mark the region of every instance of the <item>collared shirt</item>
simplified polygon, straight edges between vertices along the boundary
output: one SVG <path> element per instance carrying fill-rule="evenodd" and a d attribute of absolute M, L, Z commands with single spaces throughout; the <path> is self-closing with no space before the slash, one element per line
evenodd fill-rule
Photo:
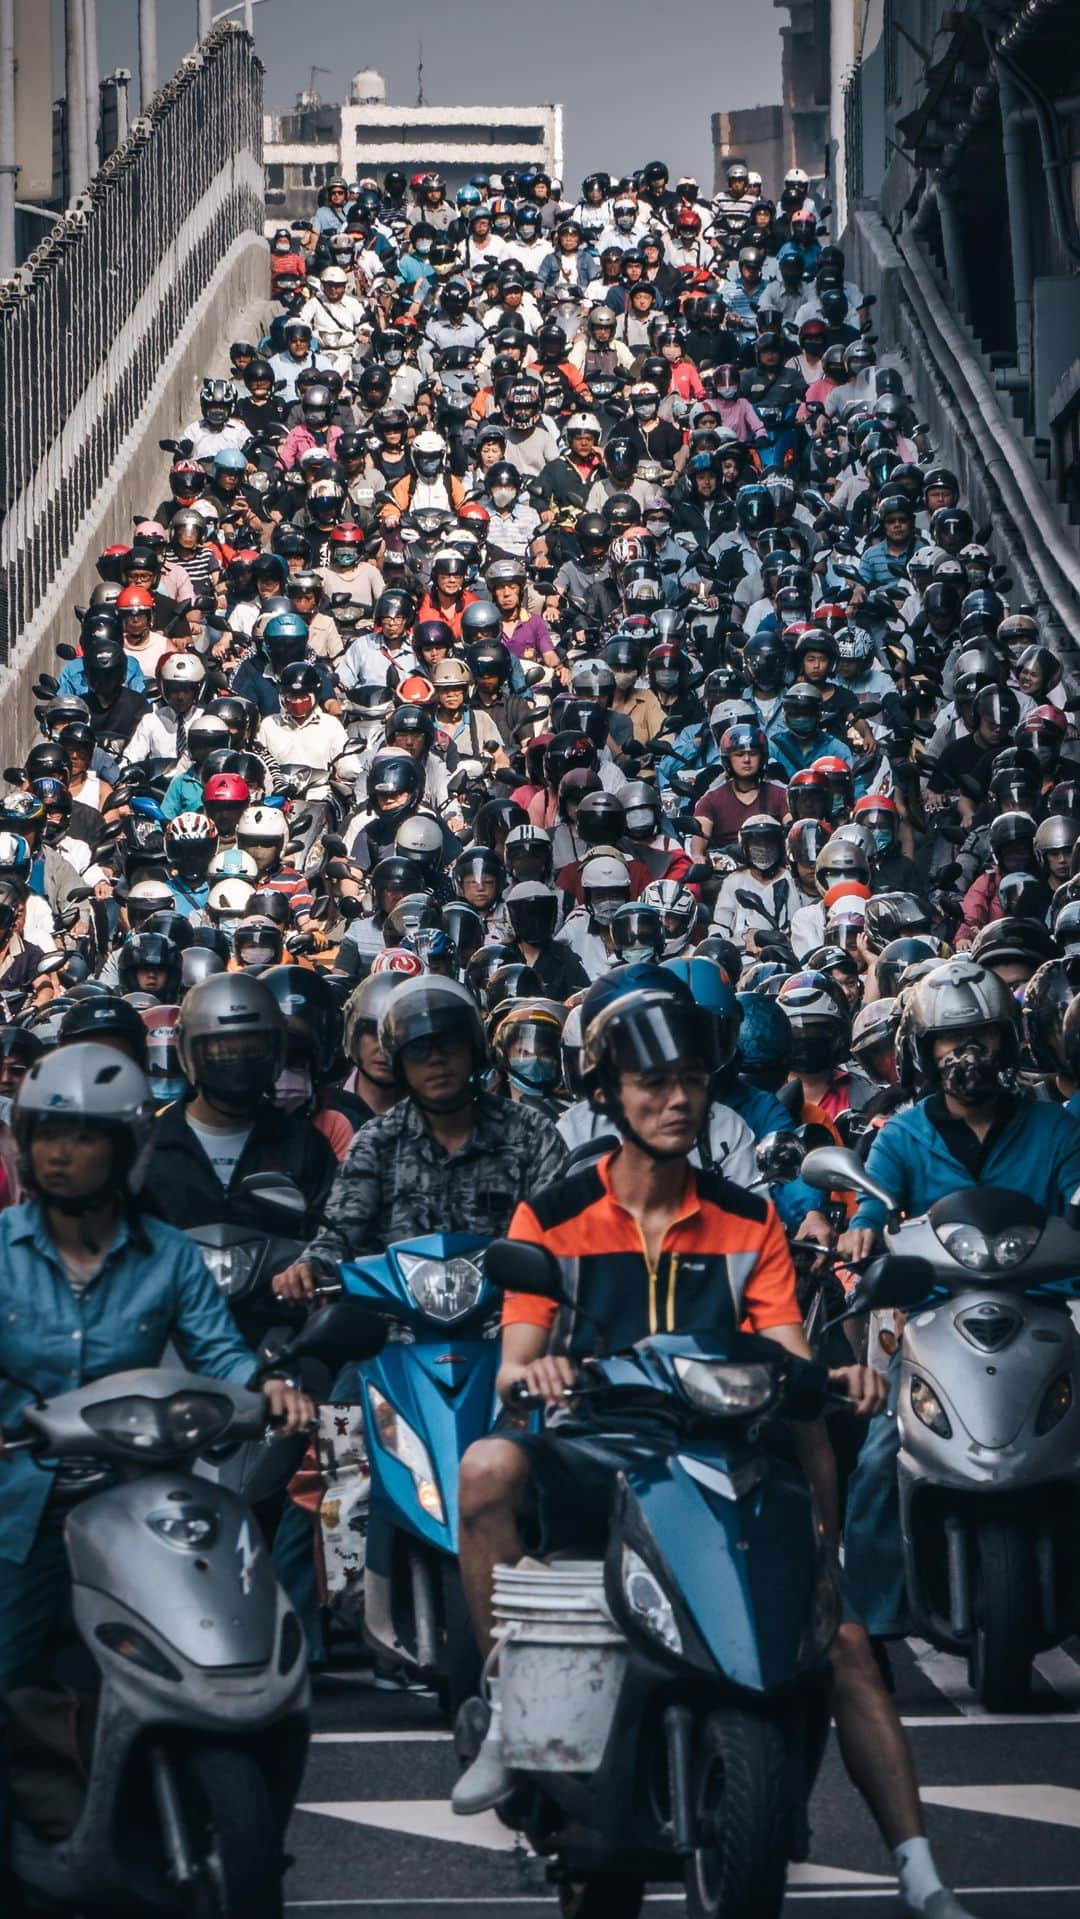
<path fill-rule="evenodd" d="M 190 1370 L 222 1379 L 248 1381 L 254 1369 L 253 1356 L 238 1335 L 227 1308 L 196 1246 L 181 1232 L 147 1215 L 133 1234 L 126 1220 L 119 1223 L 111 1246 L 94 1278 L 77 1294 L 71 1286 L 38 1204 L 31 1200 L 0 1213 L 0 1368 L 47 1397 L 65 1393 L 115 1372 L 158 1365 L 170 1340 Z M 0 1560 L 25 1563 L 51 1491 L 53 1474 L 20 1452 L 0 1467 Z M 0 1427 L 12 1428 L 31 1395 L 11 1381 L 0 1379 Z"/>
<path fill-rule="evenodd" d="M 1080 1123 L 1062 1107 L 1011 1095 L 1003 1096 L 998 1117 L 981 1143 L 971 1128 L 948 1113 L 943 1098 L 933 1095 L 891 1116 L 879 1130 L 867 1158 L 868 1173 L 890 1193 L 906 1216 L 918 1216 L 944 1195 L 975 1184 L 994 1185 L 1025 1194 L 1053 1214 L 1063 1215 L 1080 1182 Z M 850 1226 L 882 1230 L 885 1209 L 876 1201 L 863 1196 Z"/>
<path fill-rule="evenodd" d="M 326 1207 L 324 1223 L 304 1254 L 318 1270 L 331 1271 L 341 1262 L 378 1252 L 401 1240 L 440 1232 L 497 1236 L 505 1232 L 518 1202 L 527 1194 L 559 1177 L 567 1153 L 551 1121 L 534 1110 L 495 1096 L 483 1095 L 477 1100 L 475 1131 L 459 1151 L 450 1156 L 433 1136 L 421 1110 L 410 1098 L 360 1129 L 337 1173 Z"/>
<path fill-rule="evenodd" d="M 764 1329 L 800 1323 L 792 1261 L 774 1205 L 716 1174 L 688 1168 L 682 1204 L 667 1226 L 656 1262 L 651 1261 L 639 1221 L 613 1193 L 610 1155 L 596 1165 L 539 1193 L 534 1201 L 517 1207 L 509 1237 L 543 1245 L 559 1260 L 570 1305 L 554 1341 L 562 1349 L 585 1353 L 595 1348 L 597 1323 L 604 1328 L 611 1351 L 658 1331 Z M 560 1313 L 555 1304 L 533 1295 L 509 1293 L 504 1300 L 503 1323 L 553 1327 Z"/>

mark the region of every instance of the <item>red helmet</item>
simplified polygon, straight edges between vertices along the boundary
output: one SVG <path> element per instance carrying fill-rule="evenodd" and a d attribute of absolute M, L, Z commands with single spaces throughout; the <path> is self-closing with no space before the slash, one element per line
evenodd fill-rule
<path fill-rule="evenodd" d="M 490 515 L 487 509 L 478 501 L 469 501 L 462 506 L 458 514 L 459 521 L 474 525 L 479 528 L 486 529 L 490 523 Z"/>
<path fill-rule="evenodd" d="M 386 972 L 412 977 L 422 975 L 424 968 L 421 959 L 406 948 L 390 947 L 377 953 L 372 963 L 371 974 L 375 975 Z"/>
<path fill-rule="evenodd" d="M 430 706 L 434 701 L 434 688 L 430 680 L 424 675 L 416 673 L 406 676 L 397 690 L 397 699 L 399 704 Z"/>
<path fill-rule="evenodd" d="M 884 812 L 898 816 L 898 809 L 895 802 L 890 796 L 880 793 L 868 793 L 861 796 L 855 801 L 852 811 L 854 818 L 873 812 Z"/>
<path fill-rule="evenodd" d="M 134 611 L 147 612 L 151 611 L 154 603 L 152 594 L 145 588 L 137 586 L 127 586 L 120 591 L 115 604 L 118 612 Z"/>
<path fill-rule="evenodd" d="M 851 768 L 849 763 L 839 756 L 821 756 L 812 763 L 809 771 L 820 773 L 826 777 L 851 775 Z"/>
<path fill-rule="evenodd" d="M 332 549 L 339 550 L 344 547 L 362 547 L 365 541 L 364 531 L 358 526 L 351 524 L 333 527 L 329 535 L 329 543 Z"/>
<path fill-rule="evenodd" d="M 1043 704 L 1032 709 L 1026 716 L 1021 725 L 1021 731 L 1034 731 L 1044 727 L 1050 726 L 1063 732 L 1067 731 L 1068 722 L 1065 715 L 1053 704 Z M 121 595 L 118 605 L 124 596 Z"/>
<path fill-rule="evenodd" d="M 239 805 L 246 806 L 250 803 L 250 789 L 246 780 L 238 774 L 228 773 L 220 773 L 211 776 L 203 790 L 203 804 Z"/>
<path fill-rule="evenodd" d="M 699 215 L 691 206 L 681 206 L 675 214 L 674 225 L 677 231 L 690 234 L 696 234 L 700 232 L 702 223 Z"/>

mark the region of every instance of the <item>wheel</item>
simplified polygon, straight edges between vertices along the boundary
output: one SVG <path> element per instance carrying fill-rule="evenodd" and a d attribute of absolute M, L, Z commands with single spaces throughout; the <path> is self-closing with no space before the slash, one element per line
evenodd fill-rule
<path fill-rule="evenodd" d="M 464 1701 L 479 1694 L 483 1663 L 466 1603 L 457 1561 L 444 1560 L 441 1570 L 443 1625 L 443 1667 L 438 1686 L 440 1703 L 452 1722 Z"/>
<path fill-rule="evenodd" d="M 193 1750 L 178 1762 L 177 1771 L 186 1816 L 188 1842 L 199 1869 L 185 1896 L 184 1911 L 188 1919 L 283 1919 L 282 1877 L 284 1868 L 280 1835 L 271 1795 L 260 1767 L 250 1754 L 230 1747 L 206 1747 Z"/>
<path fill-rule="evenodd" d="M 644 1898 L 645 1883 L 630 1874 L 594 1874 L 583 1881 L 560 1885 L 559 1891 L 559 1909 L 563 1919 L 638 1919 Z"/>
<path fill-rule="evenodd" d="M 788 1789 L 786 1753 L 782 1733 L 772 1722 L 732 1709 L 712 1714 L 705 1723 L 700 1744 L 694 1807 L 703 1841 L 686 1865 L 685 1884 L 689 1919 L 778 1919 L 784 1902 L 788 1844 Z"/>
<path fill-rule="evenodd" d="M 1022 1712 L 1030 1699 L 1031 1663 L 1037 1635 L 1036 1624 L 1038 1616 L 1037 1573 L 1031 1543 L 1023 1527 L 1012 1519 L 995 1519 L 982 1523 L 977 1534 L 977 1573 L 975 1597 L 975 1634 L 969 1665 L 971 1684 L 981 1704 L 990 1712 Z"/>

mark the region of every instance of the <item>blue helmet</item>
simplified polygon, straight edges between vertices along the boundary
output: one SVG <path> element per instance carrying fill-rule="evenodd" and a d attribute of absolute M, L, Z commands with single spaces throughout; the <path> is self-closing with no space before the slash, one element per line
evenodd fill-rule
<path fill-rule="evenodd" d="M 742 1019 L 739 1035 L 739 1062 L 751 1080 L 772 1075 L 779 1071 L 786 1075 L 792 1052 L 792 1031 L 788 1016 L 776 1001 L 758 992 L 748 992 L 735 995 Z"/>
<path fill-rule="evenodd" d="M 738 488 L 735 502 L 740 528 L 745 535 L 753 537 L 773 526 L 775 519 L 775 506 L 772 498 L 765 486 L 759 483 L 751 483 Z"/>
<path fill-rule="evenodd" d="M 682 982 L 676 986 L 667 967 L 654 962 L 640 961 L 613 967 L 590 985 L 581 1004 L 581 1029 L 584 1036 L 592 1022 L 606 1007 L 625 994 L 646 989 L 662 990 L 681 998 L 689 998 Z"/>
<path fill-rule="evenodd" d="M 479 187 L 470 181 L 457 190 L 456 198 L 456 205 L 462 209 L 475 209 L 481 205 L 483 197 Z"/>
<path fill-rule="evenodd" d="M 734 1057 L 739 1041 L 740 1019 L 740 1002 L 718 963 L 712 958 L 692 954 L 664 961 L 662 971 L 675 976 L 688 990 L 695 1003 L 713 1015 L 717 1030 L 718 1065 L 727 1066 Z"/>
<path fill-rule="evenodd" d="M 218 451 L 213 457 L 213 467 L 215 472 L 228 471 L 246 472 L 247 462 L 245 455 L 239 448 L 227 447 Z"/>
<path fill-rule="evenodd" d="M 299 639 L 306 642 L 308 634 L 308 623 L 297 613 L 290 611 L 275 614 L 268 622 L 264 630 L 264 639 L 271 640 Z"/>

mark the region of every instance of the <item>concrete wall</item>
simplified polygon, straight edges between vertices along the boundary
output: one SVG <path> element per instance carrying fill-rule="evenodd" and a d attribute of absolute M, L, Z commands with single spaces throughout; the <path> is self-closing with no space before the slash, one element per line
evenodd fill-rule
<path fill-rule="evenodd" d="M 122 448 L 43 604 L 0 674 L 0 765 L 19 763 L 38 732 L 31 686 L 43 671 L 57 675 L 61 667 L 55 649 L 57 641 L 73 642 L 77 636 L 73 606 L 86 604 L 100 579 L 94 560 L 107 545 L 129 541 L 133 514 L 151 513 L 167 491 L 168 456 L 161 451 L 158 440 L 173 437 L 198 413 L 198 390 L 205 375 L 228 372 L 228 343 L 237 338 L 256 338 L 270 314 L 266 242 L 252 232 L 240 237 L 223 259 L 162 367 L 143 414 Z"/>

